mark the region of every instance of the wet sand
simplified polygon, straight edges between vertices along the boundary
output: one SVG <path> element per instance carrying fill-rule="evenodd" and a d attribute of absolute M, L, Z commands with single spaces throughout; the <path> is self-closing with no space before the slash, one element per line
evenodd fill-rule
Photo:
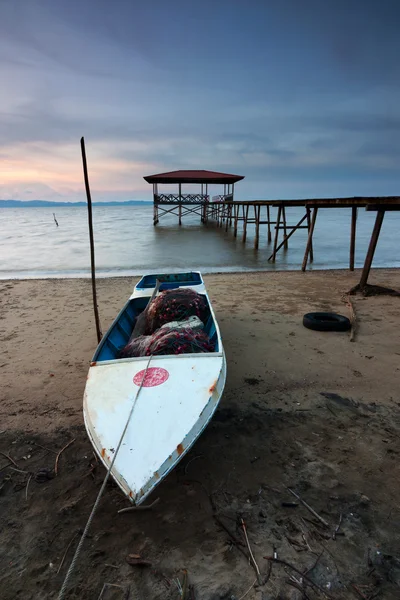
<path fill-rule="evenodd" d="M 400 374 L 400 299 L 395 297 L 354 298 L 358 321 L 357 341 L 350 343 L 348 333 L 320 333 L 303 328 L 303 313 L 318 310 L 349 314 L 341 295 L 359 280 L 359 272 L 322 271 L 302 274 L 298 272 L 228 274 L 204 277 L 221 328 L 229 367 L 226 390 L 215 418 L 184 460 L 152 494 L 161 501 L 151 512 L 116 514 L 128 504 L 114 483 L 109 485 L 83 550 L 69 598 L 97 599 L 105 582 L 122 586 L 108 589 L 103 598 L 125 598 L 130 585 L 130 599 L 175 599 L 180 596 L 173 580 L 186 569 L 197 600 L 239 599 L 250 587 L 256 576 L 244 555 L 218 522 L 218 518 L 245 545 L 243 534 L 237 526 L 238 515 L 245 519 L 251 545 L 264 578 L 270 562 L 262 558 L 277 548 L 278 556 L 302 571 L 320 560 L 308 576 L 334 598 L 358 598 L 354 585 L 367 597 L 394 599 L 400 596 L 399 500 Z M 96 346 L 90 280 L 5 281 L 0 283 L 1 391 L 0 450 L 14 460 L 20 472 L 11 469 L 4 454 L 0 456 L 1 598 L 55 598 L 104 476 L 104 469 L 96 463 L 83 426 L 82 398 L 89 362 Z M 132 290 L 135 278 L 117 278 L 98 281 L 99 301 L 103 330 L 107 328 Z M 250 589 L 247 599 L 302 598 L 301 592 L 287 582 L 292 570 L 276 563 L 266 585 Z M 303 506 L 287 507 L 281 503 L 295 500 L 286 489 L 292 486 L 330 525 L 324 528 Z M 399 270 L 375 270 L 370 282 L 400 288 Z M 51 476 L 57 452 L 73 439 L 73 444 L 60 456 L 58 476 L 38 483 L 36 473 L 45 467 Z M 131 552 L 152 561 L 152 567 L 140 569 L 125 562 Z M 321 592 L 307 584 L 308 597 L 321 598 Z M 341 535 L 331 538 L 342 514 Z M 60 562 L 73 539 L 59 572 Z"/>

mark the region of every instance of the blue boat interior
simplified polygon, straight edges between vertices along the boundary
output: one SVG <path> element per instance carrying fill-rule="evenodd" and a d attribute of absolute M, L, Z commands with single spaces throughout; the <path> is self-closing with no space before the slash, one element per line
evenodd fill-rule
<path fill-rule="evenodd" d="M 97 362 L 114 360 L 118 359 L 119 352 L 128 342 L 134 327 L 135 321 L 137 317 L 145 308 L 149 300 L 148 297 L 139 298 L 129 300 L 101 341 L 93 357 L 92 361 Z M 210 338 L 215 344 L 215 352 L 219 352 L 218 345 L 218 339 L 214 320 L 209 309 L 207 298 L 205 298 L 208 308 L 208 315 L 206 319 L 204 330 Z M 180 287 L 181 283 L 175 283 L 174 287 Z"/>
<path fill-rule="evenodd" d="M 186 272 L 188 273 L 164 274 L 153 274 L 144 276 L 136 285 L 136 289 L 141 290 L 150 288 L 153 289 L 156 284 L 156 280 L 160 281 L 160 290 L 171 289 L 178 287 L 199 285 L 203 283 L 200 274 L 196 272 Z"/>

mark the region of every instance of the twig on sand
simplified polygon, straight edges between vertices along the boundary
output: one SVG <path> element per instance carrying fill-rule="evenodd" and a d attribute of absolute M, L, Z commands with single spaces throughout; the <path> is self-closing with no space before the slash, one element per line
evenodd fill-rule
<path fill-rule="evenodd" d="M 241 518 L 241 522 L 244 534 L 249 552 L 251 559 L 252 562 L 257 575 L 258 582 L 261 586 L 262 579 L 260 571 L 256 561 L 252 552 L 247 534 L 246 527 L 243 518 Z"/>
<path fill-rule="evenodd" d="M 303 574 L 304 575 L 306 575 L 312 571 L 317 565 L 324 552 L 325 548 L 324 547 L 321 553 L 320 553 L 312 566 L 304 571 Z"/>
<path fill-rule="evenodd" d="M 329 525 L 325 519 L 324 519 L 309 505 L 295 492 L 290 488 L 287 488 L 289 492 L 299 500 L 307 510 L 317 518 L 325 527 L 329 527 Z"/>
<path fill-rule="evenodd" d="M 244 546 L 243 542 L 234 535 L 229 529 L 221 520 L 217 515 L 213 515 L 214 519 L 217 523 L 229 536 L 235 545 L 239 547 L 239 549 Z M 247 559 L 249 558 L 247 554 L 248 553 L 244 553 Z"/>
<path fill-rule="evenodd" d="M 182 592 L 181 596 L 181 600 L 187 600 L 188 598 L 188 574 L 186 569 L 182 572 L 184 573 L 183 577 Z"/>
<path fill-rule="evenodd" d="M 75 442 L 76 438 L 74 438 L 63 447 L 58 453 L 56 457 L 55 464 L 55 469 L 54 467 L 55 475 L 59 474 L 58 473 L 58 462 L 61 454 L 74 442 Z"/>
<path fill-rule="evenodd" d="M 33 473 L 31 473 L 28 478 L 26 488 L 26 494 L 25 492 L 26 501 L 28 501 L 28 489 L 30 481 L 33 475 L 31 474 Z"/>
<path fill-rule="evenodd" d="M 19 473 L 23 473 L 24 474 L 29 473 L 29 471 L 21 470 L 22 469 L 17 469 L 13 467 L 9 467 L 10 469 Z"/>
<path fill-rule="evenodd" d="M 327 597 L 332 598 L 326 591 L 312 580 L 309 576 L 302 572 L 294 566 L 286 561 L 276 558 L 269 556 L 264 556 L 263 558 L 269 561 L 275 562 L 276 563 L 281 564 L 295 571 L 299 575 L 307 581 L 316 589 Z"/>
<path fill-rule="evenodd" d="M 192 459 L 187 462 L 184 468 L 184 472 L 186 476 L 187 473 L 187 470 L 189 465 L 194 461 L 197 459 L 202 458 L 203 458 L 203 454 L 201 454 L 194 456 Z"/>
<path fill-rule="evenodd" d="M 351 586 L 360 597 L 364 600 L 368 600 L 367 596 L 364 594 L 363 593 L 355 584 L 351 584 Z"/>
<path fill-rule="evenodd" d="M 160 502 L 160 498 L 155 499 L 151 504 L 142 506 L 143 505 L 129 507 L 122 509 L 118 510 L 118 514 L 120 514 L 133 511 L 143 511 L 150 510 L 156 505 Z"/>
<path fill-rule="evenodd" d="M 57 571 L 57 575 L 59 573 L 61 569 L 65 559 L 68 551 L 73 542 L 77 536 L 79 534 L 75 533 L 73 537 L 70 541 L 65 551 L 59 566 Z"/>
<path fill-rule="evenodd" d="M 10 461 L 14 466 L 18 468 L 18 464 L 7 454 L 3 452 L 0 452 L 0 454 Z"/>
<path fill-rule="evenodd" d="M 35 442 L 33 442 L 34 445 L 39 447 L 42 448 L 42 449 L 52 453 L 57 454 L 57 451 L 54 450 L 43 446 L 42 445 Z"/>
<path fill-rule="evenodd" d="M 251 585 L 247 590 L 238 600 L 243 600 L 248 594 L 257 582 L 257 578 L 256 578 Z"/>
<path fill-rule="evenodd" d="M 288 579 L 287 578 L 287 583 L 292 586 L 299 590 L 302 594 L 302 598 L 306 600 L 310 600 L 310 598 L 307 594 L 302 584 L 292 576 Z"/>
<path fill-rule="evenodd" d="M 100 594 L 98 598 L 98 600 L 101 600 L 105 591 L 107 588 L 108 587 L 113 587 L 118 588 L 123 590 L 125 589 L 121 586 L 116 584 L 108 583 L 104 583 L 103 587 Z"/>
<path fill-rule="evenodd" d="M 332 539 L 335 540 L 340 528 L 342 521 L 343 517 L 343 513 L 340 513 L 339 522 L 334 531 L 332 535 Z"/>

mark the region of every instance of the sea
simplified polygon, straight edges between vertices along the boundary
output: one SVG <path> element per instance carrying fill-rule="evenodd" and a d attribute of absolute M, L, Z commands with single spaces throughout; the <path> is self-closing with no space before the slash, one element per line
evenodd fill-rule
<path fill-rule="evenodd" d="M 272 243 L 268 243 L 266 225 L 260 225 L 260 243 L 258 251 L 254 249 L 254 225 L 248 225 L 247 241 L 243 245 L 240 225 L 237 239 L 233 235 L 233 227 L 226 231 L 217 227 L 214 220 L 204 226 L 197 215 L 184 217 L 182 226 L 178 225 L 176 216 L 168 215 L 161 218 L 158 226 L 152 226 L 152 206 L 95 206 L 93 208 L 96 273 L 100 277 L 139 275 L 144 273 L 186 270 L 199 270 L 204 273 L 250 271 L 298 270 L 301 266 L 306 242 L 307 230 L 297 230 L 290 239 L 288 250 L 280 250 L 275 263 L 267 262 L 272 250 Z M 90 277 L 90 253 L 87 208 L 69 206 L 60 208 L 0 208 L 0 279 Z M 314 262 L 309 265 L 309 269 L 348 269 L 351 209 L 319 209 L 314 236 Z M 386 212 L 373 266 L 378 267 L 400 267 L 400 248 L 399 243 L 400 213 Z M 358 209 L 355 267 L 362 267 L 376 214 Z M 289 225 L 295 225 L 304 213 L 304 208 L 287 208 L 287 220 Z M 57 227 L 53 217 L 53 211 L 58 223 Z"/>

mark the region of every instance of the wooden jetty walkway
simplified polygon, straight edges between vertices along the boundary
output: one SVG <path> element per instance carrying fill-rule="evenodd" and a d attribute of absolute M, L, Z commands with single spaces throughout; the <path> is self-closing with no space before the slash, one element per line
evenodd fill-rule
<path fill-rule="evenodd" d="M 356 229 L 358 208 L 364 208 L 369 211 L 376 211 L 377 215 L 368 250 L 359 286 L 365 288 L 384 217 L 386 211 L 400 211 L 400 196 L 380 197 L 365 197 L 263 200 L 234 201 L 234 184 L 243 179 L 243 176 L 200 170 L 185 170 L 158 174 L 143 178 L 149 183 L 153 184 L 153 195 L 154 203 L 153 224 L 157 225 L 161 217 L 167 214 L 177 214 L 179 225 L 186 214 L 198 214 L 204 224 L 214 220 L 219 228 L 223 228 L 227 231 L 232 228 L 234 237 L 238 236 L 238 225 L 242 222 L 242 242 L 246 243 L 249 226 L 255 225 L 254 248 L 258 249 L 260 241 L 260 227 L 265 224 L 268 243 L 273 243 L 272 252 L 267 261 L 275 262 L 278 252 L 283 248 L 287 251 L 289 240 L 295 232 L 301 229 L 308 229 L 307 241 L 301 268 L 304 272 L 309 261 L 313 262 L 314 257 L 313 238 L 318 212 L 322 209 L 347 208 L 351 210 L 350 230 L 349 269 L 354 270 L 356 240 Z M 304 213 L 296 224 L 288 224 L 287 215 L 293 207 L 304 209 Z M 172 194 L 159 193 L 159 184 L 178 184 L 178 193 Z M 201 184 L 200 193 L 182 194 L 183 184 Z M 211 197 L 208 194 L 208 185 L 223 185 L 223 194 Z"/>

